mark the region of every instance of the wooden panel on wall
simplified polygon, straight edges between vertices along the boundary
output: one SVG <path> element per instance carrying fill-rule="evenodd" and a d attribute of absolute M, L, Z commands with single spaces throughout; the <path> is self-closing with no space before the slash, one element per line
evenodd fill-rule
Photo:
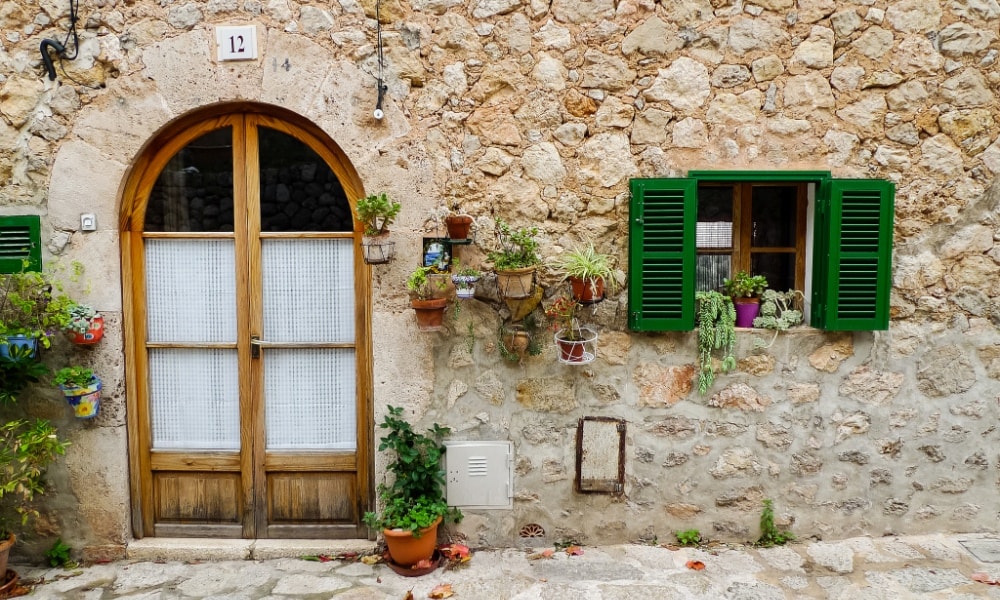
<path fill-rule="evenodd" d="M 203 473 L 159 472 L 154 474 L 155 512 L 157 522 L 184 522 L 239 523 L 242 509 L 240 478 L 238 473 Z"/>
<path fill-rule="evenodd" d="M 284 472 L 268 474 L 268 522 L 273 524 L 308 523 L 354 523 L 359 518 L 355 511 L 355 479 L 353 473 L 332 473 Z"/>

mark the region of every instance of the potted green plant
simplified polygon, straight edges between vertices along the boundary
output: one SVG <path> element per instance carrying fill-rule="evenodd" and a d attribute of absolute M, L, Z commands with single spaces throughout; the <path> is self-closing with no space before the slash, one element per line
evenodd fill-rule
<path fill-rule="evenodd" d="M 390 262 L 394 256 L 394 243 L 388 239 L 390 231 L 389 227 L 394 221 L 401 209 L 401 204 L 390 199 L 385 192 L 378 194 L 373 194 L 357 200 L 355 206 L 357 217 L 364 227 L 362 244 L 365 262 L 369 264 L 382 264 Z"/>
<path fill-rule="evenodd" d="M 435 265 L 419 267 L 411 273 L 406 284 L 411 296 L 411 306 L 415 311 L 419 329 L 423 331 L 440 331 L 443 326 L 443 315 L 448 303 L 448 298 L 435 296 L 446 288 L 446 279 L 439 277 L 434 277 L 436 273 Z"/>
<path fill-rule="evenodd" d="M 488 259 L 492 264 L 497 276 L 498 292 L 502 297 L 516 299 L 529 297 L 534 289 L 534 274 L 541 259 L 539 255 L 538 231 L 537 227 L 530 227 L 513 228 L 502 219 L 498 217 L 495 222 L 494 229 L 497 246 L 493 251 L 488 252 Z"/>
<path fill-rule="evenodd" d="M 451 277 L 451 279 L 456 288 L 456 296 L 461 299 L 468 299 L 475 297 L 475 286 L 481 277 L 481 273 L 476 267 L 459 267 Z"/>
<path fill-rule="evenodd" d="M 386 469 L 395 477 L 391 484 L 381 483 L 378 487 L 378 495 L 383 507 L 382 512 L 367 512 L 363 519 L 370 528 L 382 530 L 391 559 L 400 566 L 408 567 L 431 558 L 435 549 L 438 525 L 445 519 L 456 522 L 461 521 L 462 515 L 458 509 L 448 507 L 445 499 L 443 459 L 445 450 L 442 440 L 451 430 L 435 423 L 424 433 L 417 432 L 403 417 L 403 408 L 390 406 L 379 428 L 386 430 L 378 449 L 392 453 Z"/>
<path fill-rule="evenodd" d="M 78 418 L 92 418 L 97 415 L 100 407 L 100 394 L 102 387 L 102 382 L 89 368 L 78 366 L 70 366 L 59 369 L 55 374 L 53 380 L 62 392 Z"/>
<path fill-rule="evenodd" d="M 90 345 L 95 344 L 103 338 L 104 332 L 104 321 L 102 316 L 90 305 L 74 303 L 67 307 L 68 322 L 65 327 L 66 332 L 73 343 L 80 345 Z"/>
<path fill-rule="evenodd" d="M 574 298 L 567 296 L 562 296 L 550 305 L 545 311 L 546 316 L 552 321 L 552 326 L 555 331 L 554 337 L 558 350 L 559 361 L 569 364 L 585 364 L 594 360 L 596 343 L 598 335 L 596 331 L 590 328 L 580 326 L 576 321 L 576 314 L 579 304 Z"/>
<path fill-rule="evenodd" d="M 779 333 L 801 323 L 803 319 L 802 304 L 805 298 L 803 292 L 796 290 L 790 290 L 783 292 L 771 289 L 766 289 L 761 296 L 760 310 L 753 322 L 754 328 L 769 329 L 774 329 L 774 335 L 769 343 L 765 344 L 758 339 L 757 347 L 770 347 L 777 338 Z"/>
<path fill-rule="evenodd" d="M 553 262 L 554 271 L 563 275 L 563 280 L 569 280 L 573 297 L 581 304 L 587 305 L 602 301 L 608 292 L 613 293 L 617 290 L 618 282 L 615 276 L 614 265 L 614 258 L 609 254 L 598 252 L 591 242 L 584 246 L 578 246 L 557 257 Z"/>
<path fill-rule="evenodd" d="M 714 351 L 720 349 L 724 352 L 721 362 L 721 371 L 725 373 L 736 368 L 736 361 L 734 355 L 736 314 L 731 297 L 715 291 L 708 291 L 696 293 L 698 329 L 699 373 L 699 391 L 704 395 L 716 379 Z"/>
<path fill-rule="evenodd" d="M 45 273 L 37 271 L 21 271 L 16 273 L 0 275 L 0 339 L 0 356 L 9 355 L 9 346 L 16 345 L 30 347 L 34 350 L 40 345 L 45 348 L 51 347 L 50 335 L 54 332 L 65 327 L 69 321 L 68 307 L 74 303 L 66 296 L 52 291 L 56 288 Z"/>
<path fill-rule="evenodd" d="M 734 277 L 723 281 L 723 287 L 726 295 L 730 296 L 736 308 L 736 327 L 752 327 L 759 310 L 760 296 L 768 286 L 766 278 L 762 275 L 751 275 L 745 271 L 738 271 Z"/>

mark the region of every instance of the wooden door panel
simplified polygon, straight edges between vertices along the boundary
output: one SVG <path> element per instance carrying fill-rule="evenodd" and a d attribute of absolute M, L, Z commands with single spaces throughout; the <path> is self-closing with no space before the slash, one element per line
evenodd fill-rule
<path fill-rule="evenodd" d="M 240 477 L 239 473 L 175 472 L 156 472 L 154 476 L 155 514 L 157 523 L 220 523 L 237 524 L 241 523 L 243 510 Z"/>
<path fill-rule="evenodd" d="M 268 474 L 268 523 L 278 525 L 313 523 L 320 524 L 347 523 L 356 523 L 358 519 L 355 498 L 355 473 L 282 472 Z"/>

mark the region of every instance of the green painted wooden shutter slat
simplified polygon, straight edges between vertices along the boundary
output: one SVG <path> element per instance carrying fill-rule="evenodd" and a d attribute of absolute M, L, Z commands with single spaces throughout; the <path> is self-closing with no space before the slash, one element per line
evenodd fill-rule
<path fill-rule="evenodd" d="M 857 180 L 833 179 L 820 188 L 820 205 L 816 213 L 816 242 L 812 324 L 825 329 L 848 331 L 888 329 L 889 297 L 891 286 L 891 257 L 894 209 L 894 183 L 882 180 Z"/>
<path fill-rule="evenodd" d="M 22 271 L 25 267 L 25 261 L 27 261 L 26 270 L 38 271 L 42 269 L 40 235 L 40 217 L 35 215 L 0 216 L 0 273 L 14 273 Z"/>
<path fill-rule="evenodd" d="M 631 183 L 629 262 L 629 326 L 634 331 L 690 330 L 694 328 L 695 244 L 695 227 L 697 216 L 697 181 L 693 179 L 635 179 Z"/>

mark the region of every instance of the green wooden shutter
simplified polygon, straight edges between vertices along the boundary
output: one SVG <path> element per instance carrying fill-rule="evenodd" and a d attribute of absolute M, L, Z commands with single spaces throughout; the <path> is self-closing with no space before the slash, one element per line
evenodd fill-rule
<path fill-rule="evenodd" d="M 634 331 L 690 330 L 694 328 L 695 317 L 694 310 L 696 256 L 695 251 L 695 233 L 697 214 L 697 181 L 693 179 L 636 179 L 631 181 L 632 195 L 629 220 L 629 326 Z"/>
<path fill-rule="evenodd" d="M 882 330 L 888 328 L 891 281 L 891 257 L 894 211 L 894 183 L 883 180 L 857 180 L 833 179 L 821 183 L 817 199 L 811 324 L 829 330 Z"/>
<path fill-rule="evenodd" d="M 40 217 L 36 215 L 20 215 L 16 216 L 0 216 L 0 273 L 15 273 L 23 270 L 40 271 L 42 267 L 40 236 Z"/>

